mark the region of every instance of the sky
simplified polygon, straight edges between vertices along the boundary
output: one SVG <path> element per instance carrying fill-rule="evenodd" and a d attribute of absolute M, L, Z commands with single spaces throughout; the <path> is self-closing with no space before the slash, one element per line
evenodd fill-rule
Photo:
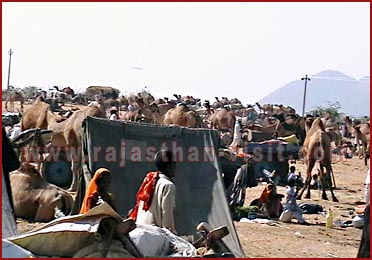
<path fill-rule="evenodd" d="M 170 97 L 174 94 L 189 95 L 214 101 L 214 97 L 236 97 L 246 104 L 251 104 L 290 82 L 328 69 L 337 70 L 357 79 L 370 75 L 370 3 L 208 3 L 2 3 L 2 89 L 7 87 L 9 60 L 8 50 L 12 49 L 10 76 L 9 84 L 17 87 L 36 86 L 45 89 L 52 86 L 71 87 L 78 93 L 90 86 L 109 86 L 117 88 L 124 94 L 133 93 L 146 89 L 156 97 Z"/>

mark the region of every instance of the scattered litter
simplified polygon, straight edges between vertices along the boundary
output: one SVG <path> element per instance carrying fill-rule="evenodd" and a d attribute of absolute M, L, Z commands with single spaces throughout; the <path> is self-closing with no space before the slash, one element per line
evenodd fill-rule
<path fill-rule="evenodd" d="M 242 218 L 238 221 L 240 222 L 251 223 L 256 223 L 254 221 L 247 218 Z"/>
<path fill-rule="evenodd" d="M 337 256 L 329 253 L 326 255 L 334 258 L 340 258 Z"/>
<path fill-rule="evenodd" d="M 257 218 L 255 219 L 241 218 L 239 222 L 252 223 L 266 224 L 271 225 L 276 225 L 277 223 L 272 220 Z"/>
<path fill-rule="evenodd" d="M 328 242 L 325 242 L 326 245 L 330 245 L 331 243 L 327 241 Z"/>
<path fill-rule="evenodd" d="M 297 231 L 298 232 L 293 233 L 297 236 L 304 237 L 301 233 Z"/>
<path fill-rule="evenodd" d="M 282 226 L 280 224 L 272 220 L 269 220 L 266 224 L 270 226 Z"/>

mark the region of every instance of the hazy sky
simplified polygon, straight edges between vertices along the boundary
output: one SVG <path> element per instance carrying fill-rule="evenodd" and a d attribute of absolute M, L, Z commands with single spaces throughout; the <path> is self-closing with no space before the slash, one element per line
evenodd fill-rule
<path fill-rule="evenodd" d="M 9 57 L 8 50 L 13 49 L 10 84 L 16 87 L 35 86 L 46 88 L 54 85 L 69 86 L 80 92 L 90 85 L 100 85 L 116 87 L 124 93 L 139 91 L 146 86 L 156 97 L 170 96 L 174 93 L 194 95 L 203 99 L 213 100 L 215 96 L 237 97 L 245 103 L 253 103 L 289 82 L 328 69 L 338 70 L 357 79 L 370 74 L 370 3 L 249 3 L 2 3 L 2 87 L 6 89 Z"/>

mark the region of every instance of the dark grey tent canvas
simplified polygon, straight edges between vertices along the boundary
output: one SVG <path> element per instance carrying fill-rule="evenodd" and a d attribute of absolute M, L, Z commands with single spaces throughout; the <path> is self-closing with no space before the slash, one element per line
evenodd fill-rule
<path fill-rule="evenodd" d="M 9 237 L 18 235 L 18 233 L 16 223 L 11 205 L 9 198 L 9 195 L 6 187 L 4 175 L 4 171 L 2 171 L 2 238 L 4 239 Z"/>
<path fill-rule="evenodd" d="M 191 129 L 174 126 L 165 126 L 114 121 L 89 117 L 85 120 L 84 137 L 85 147 L 87 152 L 88 166 L 91 172 L 101 167 L 106 167 L 112 171 L 112 177 L 111 190 L 115 197 L 120 215 L 127 215 L 128 211 L 134 206 L 136 194 L 147 172 L 156 170 L 153 158 L 157 150 L 166 146 L 176 155 L 177 165 L 176 177 L 174 179 L 177 188 L 175 217 L 176 227 L 179 235 L 192 235 L 196 233 L 196 226 L 202 221 L 208 222 L 212 227 L 227 226 L 230 232 L 223 240 L 236 257 L 244 257 L 244 253 L 241 247 L 229 210 L 222 181 L 220 165 L 217 152 L 217 134 L 215 130 L 201 129 Z"/>

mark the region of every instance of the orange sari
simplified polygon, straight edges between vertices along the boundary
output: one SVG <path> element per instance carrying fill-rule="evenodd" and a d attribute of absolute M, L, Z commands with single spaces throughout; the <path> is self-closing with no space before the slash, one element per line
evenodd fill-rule
<path fill-rule="evenodd" d="M 94 207 L 95 207 L 96 204 L 100 195 L 98 189 L 97 181 L 100 179 L 103 173 L 107 172 L 111 173 L 108 169 L 104 168 L 101 168 L 97 169 L 94 175 L 89 184 L 85 194 L 81 208 L 79 214 L 84 214 Z M 112 204 L 111 198 L 107 203 L 108 202 L 110 206 L 111 206 L 115 209 Z M 109 195 L 106 197 L 110 198 L 112 197 L 112 194 L 108 193 L 107 195 Z"/>
<path fill-rule="evenodd" d="M 271 196 L 273 192 L 273 185 L 271 184 L 267 184 L 264 189 L 259 199 L 259 203 L 265 203 L 269 202 Z"/>

